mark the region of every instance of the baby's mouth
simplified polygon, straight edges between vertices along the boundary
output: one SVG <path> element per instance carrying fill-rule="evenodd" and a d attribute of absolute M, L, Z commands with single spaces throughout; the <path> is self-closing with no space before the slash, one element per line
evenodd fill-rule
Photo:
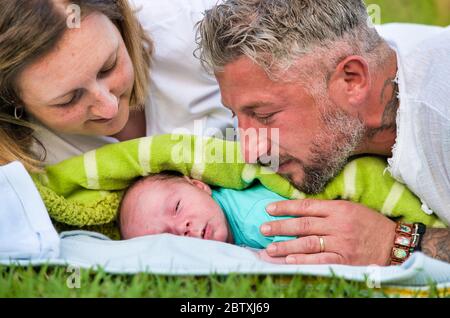
<path fill-rule="evenodd" d="M 201 232 L 201 238 L 204 239 L 205 237 L 206 229 L 207 225 L 205 225 Z"/>
<path fill-rule="evenodd" d="M 211 229 L 209 223 L 210 222 L 206 223 L 201 233 L 202 240 L 203 239 L 205 239 L 210 240 L 211 238 Z"/>

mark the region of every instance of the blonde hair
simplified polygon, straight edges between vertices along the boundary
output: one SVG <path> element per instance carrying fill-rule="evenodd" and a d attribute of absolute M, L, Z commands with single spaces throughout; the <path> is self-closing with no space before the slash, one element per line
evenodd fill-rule
<path fill-rule="evenodd" d="M 23 106 L 16 83 L 19 74 L 29 65 L 51 51 L 62 37 L 67 28 L 67 17 L 59 4 L 54 0 L 23 1 L 0 0 L 0 5 L 2 9 L 0 13 L 0 165 L 16 160 L 21 161 L 29 171 L 40 171 L 42 158 L 36 158 L 29 148 L 35 140 L 33 136 L 33 126 L 27 119 L 26 113 L 20 120 L 15 115 L 15 109 Z M 127 0 L 74 0 L 66 3 L 80 6 L 82 18 L 94 12 L 103 13 L 117 26 L 122 36 L 133 64 L 135 74 L 134 85 L 130 100 L 130 108 L 135 109 L 143 106 L 147 97 L 150 78 L 151 57 L 153 50 L 153 43 L 140 24 L 135 14 Z"/>

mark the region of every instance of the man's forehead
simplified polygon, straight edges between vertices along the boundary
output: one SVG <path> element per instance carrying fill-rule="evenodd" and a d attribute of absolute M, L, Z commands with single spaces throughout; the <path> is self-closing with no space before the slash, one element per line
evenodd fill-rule
<path fill-rule="evenodd" d="M 262 67 L 257 64 L 248 57 L 243 56 L 225 65 L 222 70 L 215 72 L 216 77 L 219 81 L 232 82 L 228 84 L 237 83 L 235 82 L 241 83 L 243 82 L 248 83 L 257 82 L 255 81 L 261 82 L 261 80 L 270 81 L 270 79 Z"/>
<path fill-rule="evenodd" d="M 225 107 L 230 108 L 235 111 L 250 111 L 258 109 L 271 109 L 275 107 L 279 107 L 289 103 L 288 101 L 291 96 L 286 94 L 282 87 L 255 87 L 247 90 L 238 90 L 240 89 L 225 91 L 222 94 L 222 103 Z"/>
<path fill-rule="evenodd" d="M 271 105 L 275 96 L 271 93 L 277 84 L 270 79 L 262 68 L 247 58 L 241 58 L 226 65 L 222 71 L 215 73 L 217 79 L 221 90 L 222 100 L 223 104 L 230 108 L 240 108 L 244 107 L 248 108 L 252 108 Z"/>

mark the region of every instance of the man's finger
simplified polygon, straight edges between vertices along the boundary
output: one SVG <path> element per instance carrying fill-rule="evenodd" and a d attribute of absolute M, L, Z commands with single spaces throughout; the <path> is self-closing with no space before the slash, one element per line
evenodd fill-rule
<path fill-rule="evenodd" d="M 320 235 L 325 235 L 330 234 L 330 229 L 328 224 L 324 218 L 312 217 L 299 217 L 297 218 L 292 218 L 275 221 L 268 222 L 263 224 L 260 229 L 262 234 L 266 236 L 273 236 L 277 235 L 290 236 L 297 236 Z"/>
<path fill-rule="evenodd" d="M 326 200 L 303 199 L 305 200 L 288 200 L 276 202 L 270 204 L 266 207 L 266 211 L 270 214 L 276 216 L 304 216 L 325 217 L 329 215 L 328 209 L 330 205 L 334 202 L 330 200 L 324 201 Z"/>
<path fill-rule="evenodd" d="M 264 261 L 276 264 L 286 264 L 286 258 L 284 257 L 272 257 L 269 255 L 268 255 L 266 250 L 261 250 L 263 251 L 259 251 L 258 254 L 259 258 Z"/>
<path fill-rule="evenodd" d="M 287 241 L 274 243 L 270 244 L 266 249 L 269 256 L 273 257 L 277 257 L 286 256 L 293 254 L 316 254 L 321 252 L 321 245 L 319 236 L 307 236 Z M 336 250 L 333 241 L 330 236 L 321 236 L 322 238 L 323 252 L 332 252 Z"/>
<path fill-rule="evenodd" d="M 286 259 L 286 264 L 343 264 L 343 260 L 341 256 L 335 253 L 319 253 L 317 254 L 297 254 L 289 255 Z"/>

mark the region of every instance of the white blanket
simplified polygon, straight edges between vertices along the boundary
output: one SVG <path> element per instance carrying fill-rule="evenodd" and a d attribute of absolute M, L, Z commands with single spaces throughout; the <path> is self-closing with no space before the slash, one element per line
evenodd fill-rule
<path fill-rule="evenodd" d="M 450 286 L 450 264 L 432 259 L 421 253 L 416 253 L 401 266 L 382 267 L 374 266 L 310 265 L 276 265 L 261 261 L 256 255 L 253 250 L 225 243 L 164 234 L 137 238 L 125 241 L 113 241 L 98 233 L 82 231 L 63 232 L 58 236 L 49 218 L 41 199 L 30 178 L 21 164 L 15 163 L 0 168 L 0 221 L 0 264 L 7 265 L 11 264 L 30 265 L 51 264 L 64 266 L 69 265 L 87 268 L 102 267 L 106 272 L 131 274 L 141 272 L 169 275 L 201 275 L 239 273 L 254 274 L 295 274 L 319 276 L 330 276 L 334 275 L 357 281 L 372 281 L 375 285 L 428 286 L 430 279 L 441 287 Z"/>

